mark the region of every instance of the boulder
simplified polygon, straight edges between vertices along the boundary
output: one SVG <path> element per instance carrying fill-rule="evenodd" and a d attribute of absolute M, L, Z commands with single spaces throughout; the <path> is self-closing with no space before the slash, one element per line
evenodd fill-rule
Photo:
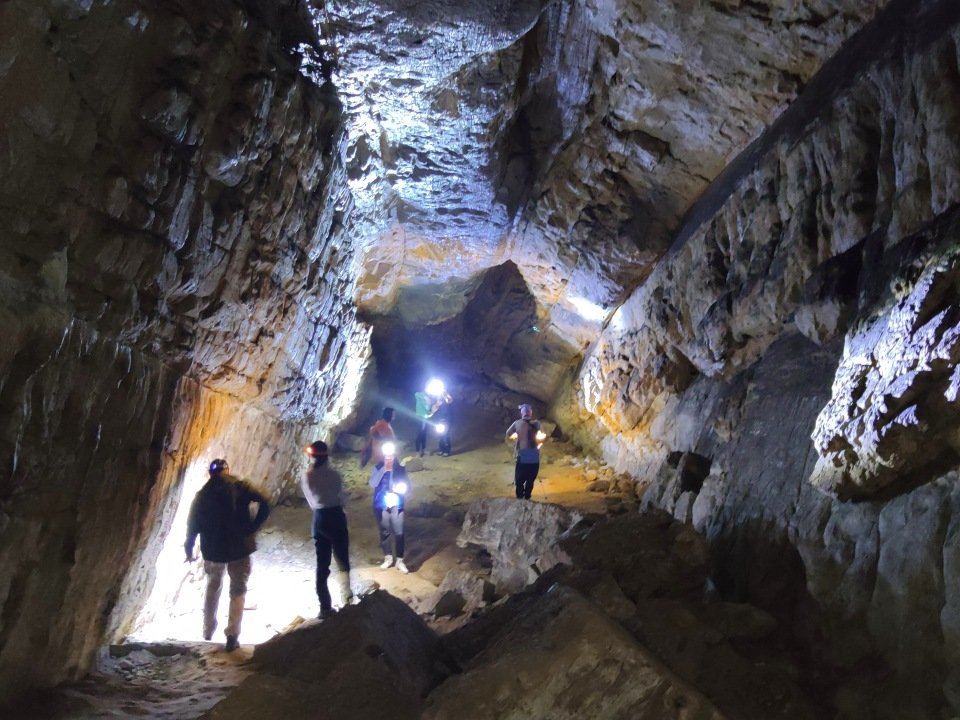
<path fill-rule="evenodd" d="M 374 592 L 356 605 L 347 607 L 328 620 L 309 623 L 256 647 L 252 661 L 256 669 L 239 687 L 203 717 L 209 720 L 283 717 L 288 720 L 323 718 L 383 719 L 384 708 L 389 708 L 389 717 L 414 720 L 420 716 L 420 698 L 450 672 L 451 667 L 437 637 L 407 605 L 385 592 Z"/>
<path fill-rule="evenodd" d="M 570 562 L 578 569 L 597 569 L 609 572 L 632 601 L 648 597 L 667 597 L 699 600 L 703 598 L 707 577 L 709 556 L 706 541 L 689 526 L 679 523 L 662 511 L 648 511 L 640 513 L 623 514 L 593 525 L 584 524 L 568 532 L 560 541 L 560 547 L 569 554 Z"/>
<path fill-rule="evenodd" d="M 490 553 L 493 563 L 491 579 L 499 592 L 515 592 L 534 582 L 539 575 L 558 563 L 569 562 L 569 555 L 556 544 L 560 536 L 583 518 L 581 513 L 556 505 L 504 498 L 489 498 L 474 502 L 469 507 L 456 543 L 461 547 L 476 545 L 484 548 Z"/>
<path fill-rule="evenodd" d="M 336 446 L 341 449 L 353 452 L 360 452 L 366 444 L 366 438 L 363 436 L 346 433 L 340 433 L 337 437 L 336 442 Z"/>
<path fill-rule="evenodd" d="M 496 620 L 486 626 L 493 630 L 462 674 L 449 678 L 427 697 L 422 718 L 429 720 L 463 717 L 467 708 L 470 720 L 548 718 L 555 720 L 587 718 L 642 718 L 720 720 L 724 717 L 705 697 L 663 666 L 614 621 L 573 589 L 558 587 L 521 605 L 507 603 L 498 609 Z"/>

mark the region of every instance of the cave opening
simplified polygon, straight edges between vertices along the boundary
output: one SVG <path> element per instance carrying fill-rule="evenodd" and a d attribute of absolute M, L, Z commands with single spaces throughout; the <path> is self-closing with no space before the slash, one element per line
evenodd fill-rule
<path fill-rule="evenodd" d="M 376 366 L 377 389 L 367 401 L 367 418 L 377 416 L 382 406 L 393 405 L 398 411 L 397 422 L 404 426 L 415 421 L 412 396 L 432 378 L 442 379 L 453 398 L 457 415 L 467 419 L 481 414 L 488 422 L 502 423 L 516 414 L 516 404 L 533 400 L 543 410 L 551 398 L 543 393 L 541 386 L 529 387 L 524 382 L 551 347 L 551 340 L 540 328 L 535 299 L 516 265 L 509 261 L 485 271 L 470 291 L 460 311 L 446 318 L 441 304 L 447 301 L 440 292 L 430 292 L 420 288 L 401 292 L 397 313 L 370 318 L 373 327 L 371 344 Z M 431 315 L 443 317 L 435 322 L 425 322 L 420 318 Z M 462 427 L 456 429 L 461 444 L 467 437 Z"/>
<path fill-rule="evenodd" d="M 248 587 L 242 624 L 242 642 L 258 644 L 269 640 L 304 617 L 315 615 L 310 566 L 313 551 L 306 522 L 288 503 L 275 506 L 257 538 L 258 549 L 252 556 L 253 569 Z M 134 620 L 125 639 L 126 643 L 195 642 L 201 637 L 202 615 L 206 578 L 198 541 L 192 562 L 185 562 L 184 542 L 190 506 L 196 493 L 208 479 L 208 467 L 216 452 L 191 462 L 185 472 L 179 496 L 170 526 L 155 561 L 153 587 L 146 602 Z M 228 600 L 228 583 L 225 579 L 218 610 L 219 628 L 211 641 L 222 645 Z M 338 603 L 342 604 L 341 588 L 331 583 L 331 592 Z"/>

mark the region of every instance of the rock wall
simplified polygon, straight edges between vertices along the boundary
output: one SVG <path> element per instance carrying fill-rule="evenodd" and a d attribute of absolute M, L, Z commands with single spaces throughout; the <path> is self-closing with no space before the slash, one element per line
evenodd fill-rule
<path fill-rule="evenodd" d="M 660 262 L 647 281 L 613 316 L 557 410 L 560 422 L 586 444 L 599 444 L 607 460 L 650 484 L 644 499 L 691 522 L 711 540 L 718 558 L 713 577 L 723 593 L 761 605 L 796 627 L 797 636 L 836 678 L 859 678 L 832 699 L 842 718 L 929 718 L 960 709 L 960 610 L 955 583 L 960 541 L 960 493 L 957 488 L 957 251 L 960 191 L 958 47 L 960 14 L 950 2 L 892 3 L 889 14 L 857 39 L 860 64 L 841 88 L 810 87 L 817 103 L 797 103 L 726 182 L 727 197 Z"/>
<path fill-rule="evenodd" d="M 296 5 L 233 1 L 165 3 L 162 8 L 125 0 L 112 2 L 12 1 L 0 5 L 0 324 L 4 341 L 0 354 L 0 665 L 0 702 L 32 686 L 48 685 L 83 673 L 105 636 L 123 628 L 150 590 L 152 562 L 175 509 L 184 473 L 225 454 L 236 472 L 260 483 L 276 496 L 293 478 L 302 442 L 346 418 L 367 365 L 369 331 L 356 320 L 352 305 L 354 261 L 346 230 L 350 208 L 342 164 L 343 118 L 335 87 L 304 77 L 293 44 L 311 40 L 312 27 L 292 10 Z"/>

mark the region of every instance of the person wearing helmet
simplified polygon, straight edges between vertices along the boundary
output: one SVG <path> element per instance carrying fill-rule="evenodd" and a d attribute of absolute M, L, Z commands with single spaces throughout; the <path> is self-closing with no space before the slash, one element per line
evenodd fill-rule
<path fill-rule="evenodd" d="M 539 471 L 540 456 L 538 435 L 540 431 L 540 422 L 534 419 L 532 407 L 528 404 L 521 404 L 518 408 L 522 417 L 510 425 L 505 434 L 507 439 L 516 438 L 515 492 L 518 499 L 530 499 L 533 487 Z"/>
<path fill-rule="evenodd" d="M 415 442 L 415 450 L 421 458 L 424 456 L 427 443 L 428 429 L 430 425 L 430 419 L 436 409 L 433 398 L 425 391 L 419 391 L 415 393 L 415 411 L 420 425 Z"/>
<path fill-rule="evenodd" d="M 368 484 L 374 489 L 373 500 L 373 514 L 378 524 L 380 544 L 384 554 L 384 560 L 380 567 L 386 569 L 394 565 L 402 573 L 410 572 L 403 560 L 405 547 L 403 526 L 405 498 L 408 488 L 406 469 L 395 458 L 396 449 L 394 442 L 386 442 L 381 446 L 384 457 L 373 469 Z M 393 536 L 393 552 L 391 555 L 390 536 Z"/>
<path fill-rule="evenodd" d="M 391 423 L 394 416 L 394 407 L 385 407 L 380 418 L 368 430 L 367 442 L 361 453 L 360 464 L 361 469 L 371 460 L 376 464 L 383 460 L 383 455 L 381 451 L 381 445 L 387 441 L 395 441 L 396 437 Z"/>
<path fill-rule="evenodd" d="M 228 462 L 223 459 L 216 459 L 209 465 L 209 479 L 196 495 L 191 505 L 187 525 L 187 538 L 184 546 L 187 562 L 193 562 L 195 541 L 199 534 L 205 574 L 207 579 L 204 603 L 203 638 L 210 641 L 217 626 L 216 618 L 224 573 L 228 573 L 230 602 L 226 634 L 226 649 L 229 653 L 237 648 L 248 580 L 251 572 L 251 555 L 256 549 L 255 534 L 269 515 L 270 509 L 267 498 L 249 484 L 230 476 Z M 250 507 L 254 504 L 258 505 L 255 517 L 251 520 Z"/>
<path fill-rule="evenodd" d="M 345 498 L 342 476 L 328 464 L 329 452 L 326 443 L 316 440 L 305 448 L 305 453 L 313 459 L 313 465 L 301 476 L 301 487 L 308 504 L 313 511 L 312 530 L 316 553 L 316 591 L 320 606 L 319 618 L 324 619 L 332 615 L 334 611 L 327 582 L 330 575 L 331 556 L 335 559 L 342 574 L 341 595 L 344 606 L 352 600 L 350 580 L 349 539 L 346 515 L 344 510 Z"/>
<path fill-rule="evenodd" d="M 433 415 L 432 419 L 434 428 L 438 435 L 438 451 L 441 456 L 446 457 L 450 456 L 452 452 L 451 437 L 451 426 L 453 421 L 452 406 L 452 396 L 444 391 L 437 398 L 435 402 Z"/>

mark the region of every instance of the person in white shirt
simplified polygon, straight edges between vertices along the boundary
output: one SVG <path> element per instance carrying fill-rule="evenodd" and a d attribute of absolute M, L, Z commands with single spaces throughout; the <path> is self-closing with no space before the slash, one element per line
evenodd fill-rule
<path fill-rule="evenodd" d="M 329 453 L 327 445 L 321 441 L 315 441 L 305 448 L 305 452 L 313 459 L 313 466 L 304 473 L 301 479 L 302 492 L 313 512 L 312 529 L 317 561 L 316 574 L 316 591 L 320 605 L 319 618 L 325 619 L 334 613 L 331 597 L 327 583 L 330 573 L 331 556 L 335 558 L 343 577 L 341 594 L 344 606 L 352 600 L 350 580 L 349 540 L 346 515 L 344 509 L 345 497 L 342 476 L 328 464 Z"/>

